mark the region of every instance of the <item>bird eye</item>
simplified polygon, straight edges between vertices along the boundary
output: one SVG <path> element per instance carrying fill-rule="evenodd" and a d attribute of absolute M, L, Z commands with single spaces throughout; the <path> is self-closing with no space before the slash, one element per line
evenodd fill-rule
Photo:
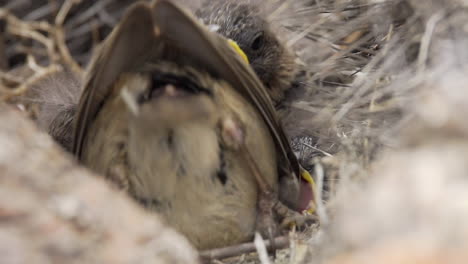
<path fill-rule="evenodd" d="M 251 45 L 251 49 L 255 51 L 257 51 L 263 46 L 264 42 L 264 36 L 263 31 L 256 36 Z"/>

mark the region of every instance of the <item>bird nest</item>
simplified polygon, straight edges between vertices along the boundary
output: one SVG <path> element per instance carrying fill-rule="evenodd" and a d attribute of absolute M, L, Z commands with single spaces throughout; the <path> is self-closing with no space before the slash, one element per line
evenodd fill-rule
<path fill-rule="evenodd" d="M 467 173 L 468 127 L 465 116 L 468 112 L 467 71 L 467 5 L 464 1 L 368 0 L 284 1 L 272 0 L 262 5 L 262 11 L 291 49 L 295 51 L 310 72 L 305 96 L 288 102 L 292 110 L 283 120 L 303 164 L 315 174 L 321 200 L 317 209 L 321 222 L 321 229 L 310 236 L 302 236 L 288 254 L 290 263 L 300 261 L 334 263 L 385 263 L 397 254 L 397 262 L 424 260 L 446 263 L 453 259 L 468 259 L 463 250 L 468 243 Z M 52 72 L 67 70 L 80 76 L 93 51 L 117 23 L 124 9 L 134 1 L 101 0 L 23 1 L 1 1 L 0 16 L 0 94 L 2 99 L 36 117 L 35 104 L 21 99 L 31 86 Z"/>

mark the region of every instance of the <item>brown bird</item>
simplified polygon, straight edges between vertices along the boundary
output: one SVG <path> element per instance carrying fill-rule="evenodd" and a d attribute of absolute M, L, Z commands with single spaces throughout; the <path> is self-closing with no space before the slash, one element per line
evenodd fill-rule
<path fill-rule="evenodd" d="M 271 99 L 273 99 L 282 122 L 285 122 L 288 136 L 296 135 L 298 121 L 294 121 L 295 113 L 299 111 L 291 108 L 288 103 L 296 97 L 305 92 L 306 84 L 306 74 L 303 65 L 299 63 L 295 54 L 278 35 L 277 29 L 275 31 L 256 5 L 245 1 L 227 1 L 223 0 L 215 1 L 208 0 L 195 13 L 202 21 L 217 33 L 235 41 L 246 54 L 250 65 L 264 84 Z M 45 127 L 50 131 L 52 136 L 68 150 L 70 150 L 69 138 L 71 134 L 69 130 L 71 126 L 65 124 L 70 124 L 73 117 L 69 114 L 76 111 L 76 107 L 69 107 L 70 96 L 64 97 L 62 105 L 67 105 L 67 107 L 52 108 L 57 114 L 55 119 L 50 119 L 50 110 L 45 110 Z M 305 193 L 309 196 L 313 195 L 307 182 L 301 181 L 301 192 L 296 191 L 297 185 L 295 181 L 291 182 L 289 177 L 281 178 L 280 197 L 290 207 L 300 211 L 308 207 L 310 199 L 298 197 L 299 193 Z M 52 89 L 45 87 L 48 91 L 43 98 L 52 98 L 57 96 L 52 91 L 62 91 L 68 89 Z M 44 100 L 50 105 L 50 100 Z M 303 201 L 298 204 L 297 199 Z M 68 93 L 72 95 L 77 93 Z"/>
<path fill-rule="evenodd" d="M 282 209 L 281 217 L 298 216 L 278 201 L 278 187 L 283 195 L 279 198 L 291 208 L 299 208 L 300 195 L 297 182 L 301 170 L 278 121 L 268 93 L 253 71 L 232 48 L 227 41 L 202 27 L 189 15 L 168 1 L 156 1 L 151 4 L 139 3 L 132 7 L 120 24 L 107 39 L 94 58 L 87 72 L 77 114 L 69 110 L 63 118 L 68 122 L 74 119 L 73 151 L 82 162 L 119 185 L 138 201 L 147 207 L 158 212 L 172 225 L 185 235 L 200 249 L 219 247 L 249 240 L 256 229 L 266 235 L 271 236 L 276 233 L 275 215 Z"/>

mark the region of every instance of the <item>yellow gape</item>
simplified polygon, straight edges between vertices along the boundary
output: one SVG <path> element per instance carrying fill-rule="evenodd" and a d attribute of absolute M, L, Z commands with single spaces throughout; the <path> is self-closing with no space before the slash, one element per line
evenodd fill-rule
<path fill-rule="evenodd" d="M 315 196 L 315 188 L 316 190 L 315 182 L 312 177 L 307 170 L 301 168 L 301 177 L 308 182 L 312 190 L 312 195 Z M 313 201 L 314 201 L 316 197 L 313 198 L 311 202 L 310 206 L 308 210 L 306 210 L 307 213 L 312 214 L 315 212 L 316 208 L 316 206 L 314 202 Z"/>
<path fill-rule="evenodd" d="M 238 45 L 236 42 L 230 39 L 228 39 L 228 42 L 233 48 L 247 63 L 248 65 L 249 63 L 249 61 L 247 56 L 243 51 Z"/>

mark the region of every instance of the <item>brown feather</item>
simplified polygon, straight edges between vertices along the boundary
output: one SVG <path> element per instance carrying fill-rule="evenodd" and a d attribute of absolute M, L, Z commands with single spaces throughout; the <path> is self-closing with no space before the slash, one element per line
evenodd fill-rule
<path fill-rule="evenodd" d="M 91 62 L 87 77 L 84 84 L 84 88 L 78 108 L 78 113 L 76 117 L 75 124 L 73 150 L 74 154 L 80 157 L 83 143 L 85 137 L 90 123 L 95 116 L 111 89 L 111 85 L 117 78 L 120 74 L 131 69 L 145 58 L 154 43 L 155 35 L 153 30 L 150 6 L 146 3 L 138 3 L 131 7 L 122 21 L 121 25 L 110 35 L 101 48 L 100 55 Z"/>

